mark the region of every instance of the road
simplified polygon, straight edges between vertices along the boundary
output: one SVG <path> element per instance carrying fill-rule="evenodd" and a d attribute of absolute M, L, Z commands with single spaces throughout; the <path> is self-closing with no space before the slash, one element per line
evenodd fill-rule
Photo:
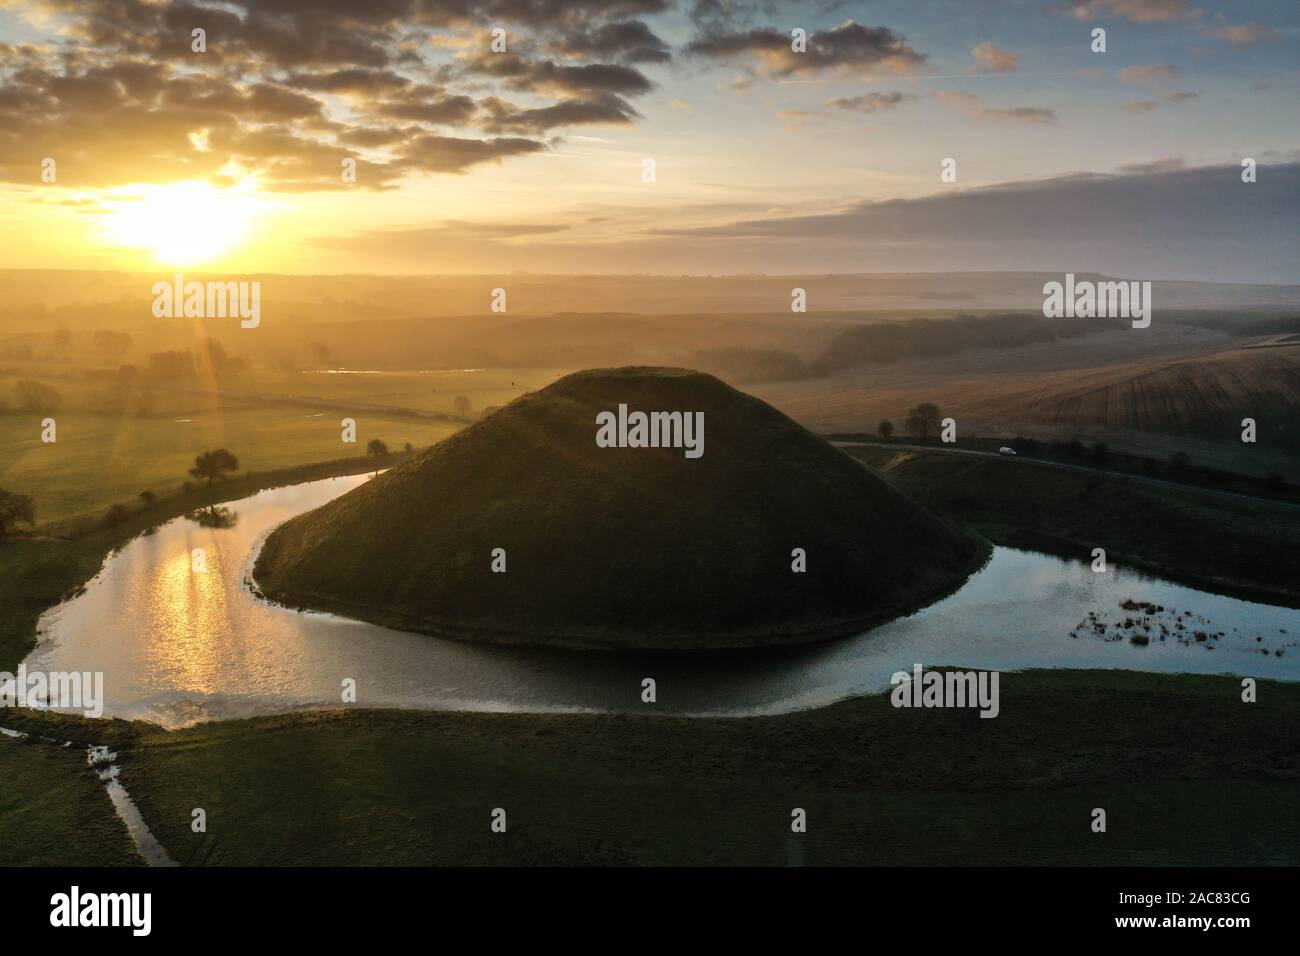
<path fill-rule="evenodd" d="M 1225 498 L 1241 502 L 1300 512 L 1300 503 L 1286 502 L 1275 499 L 1215 489 L 1128 473 L 1041 459 L 1020 455 L 1013 456 L 990 452 L 967 449 L 887 443 L 855 441 L 831 441 L 836 447 L 870 447 L 928 453 L 958 455 L 1018 462 L 1106 477 L 1126 479 L 1149 484 Z"/>

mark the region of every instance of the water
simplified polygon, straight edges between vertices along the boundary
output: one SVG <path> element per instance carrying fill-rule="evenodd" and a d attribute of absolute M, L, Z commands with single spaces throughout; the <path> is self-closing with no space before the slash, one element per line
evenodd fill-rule
<path fill-rule="evenodd" d="M 367 477 L 352 476 L 268 490 L 227 506 L 235 518 L 221 514 L 176 519 L 114 554 L 84 592 L 42 616 L 40 642 L 27 660 L 28 671 L 103 671 L 107 715 L 152 720 L 167 727 L 316 706 L 341 706 L 343 681 L 356 680 L 357 706 L 504 711 L 651 711 L 640 700 L 642 678 L 657 680 L 656 714 L 751 715 L 787 712 L 887 688 L 892 674 L 918 663 L 1012 670 L 1034 667 L 1122 668 L 1166 672 L 1224 673 L 1300 681 L 1300 612 L 1197 591 L 1121 568 L 1095 575 L 1086 564 L 1031 552 L 997 547 L 989 563 L 956 593 L 934 605 L 857 637 L 795 650 L 691 655 L 550 651 L 462 644 L 317 613 L 301 613 L 258 600 L 245 584 L 255 550 L 271 527 L 360 485 Z M 1153 602 L 1167 609 L 1153 616 L 1172 636 L 1139 647 L 1126 638 L 1110 641 L 1079 625 L 1091 611 L 1112 624 L 1151 615 L 1118 608 L 1123 599 Z M 198 547 L 205 551 L 207 573 L 191 571 L 191 553 Z M 1191 636 L 1197 630 L 1213 635 L 1201 643 Z"/>
<path fill-rule="evenodd" d="M 106 791 L 117 814 L 127 828 L 129 835 L 141 856 L 149 866 L 172 867 L 177 865 L 149 829 L 137 807 L 119 778 L 119 768 L 116 763 L 117 755 L 104 745 L 88 747 L 87 762 L 105 785 Z"/>
<path fill-rule="evenodd" d="M 117 815 L 126 827 L 129 835 L 145 863 L 150 866 L 173 867 L 177 865 L 170 857 L 148 827 L 125 787 L 118 778 L 121 769 L 116 765 L 117 754 L 104 745 L 91 745 L 86 752 L 87 764 L 105 786 L 106 791 Z M 0 727 L 0 736 L 18 739 L 28 738 L 28 733 Z M 42 744 L 55 745 L 56 741 L 46 737 L 39 737 Z M 71 747 L 71 741 L 67 741 L 62 747 Z"/>

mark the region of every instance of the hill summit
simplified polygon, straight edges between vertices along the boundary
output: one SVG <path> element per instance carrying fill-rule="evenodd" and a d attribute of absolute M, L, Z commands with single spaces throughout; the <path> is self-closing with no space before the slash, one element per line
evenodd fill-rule
<path fill-rule="evenodd" d="M 787 643 L 852 633 L 928 602 L 955 588 L 983 557 L 983 542 L 944 524 L 879 477 L 773 408 L 707 375 L 682 369 L 626 368 L 579 371 L 513 403 L 315 511 L 291 519 L 268 536 L 253 573 L 265 595 L 287 604 L 317 608 L 400 628 L 468 640 L 577 646 L 693 649 Z"/>

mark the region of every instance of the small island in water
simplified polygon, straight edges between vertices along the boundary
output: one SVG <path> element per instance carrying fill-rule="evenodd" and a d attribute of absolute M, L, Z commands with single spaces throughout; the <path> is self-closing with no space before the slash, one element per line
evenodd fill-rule
<path fill-rule="evenodd" d="M 711 649 L 818 640 L 853 633 L 933 601 L 958 587 L 987 555 L 987 545 L 975 534 L 949 526 L 857 462 L 770 406 L 706 374 L 681 369 L 633 368 L 580 371 L 526 396 L 320 508 L 289 520 L 267 538 L 253 571 L 262 594 L 282 603 L 461 640 L 598 648 Z"/>

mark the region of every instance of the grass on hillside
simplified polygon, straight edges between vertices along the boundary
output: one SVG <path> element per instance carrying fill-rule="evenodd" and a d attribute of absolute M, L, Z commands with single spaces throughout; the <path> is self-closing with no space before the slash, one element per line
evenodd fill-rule
<path fill-rule="evenodd" d="M 637 368 L 581 371 L 519 400 L 362 487 L 282 524 L 268 536 L 253 573 L 260 587 L 277 601 L 443 636 L 549 645 L 697 649 L 816 640 L 856 631 L 931 602 L 955 589 L 987 558 L 987 541 L 939 520 L 778 411 L 710 376 L 681 369 Z M 708 423 L 696 458 L 680 447 L 600 447 L 595 423 L 621 405 L 635 410 L 682 409 Z M 490 560 L 498 547 L 507 553 L 506 573 L 493 573 Z M 808 565 L 792 570 L 795 549 L 803 549 Z"/>
<path fill-rule="evenodd" d="M 1034 548 L 1090 561 L 1093 547 L 1105 548 L 1109 561 L 1133 566 L 1175 581 L 1271 603 L 1300 607 L 1300 511 L 1145 483 L 1138 480 L 1057 469 L 1028 462 L 868 447 L 849 447 L 846 452 L 876 468 L 909 495 L 936 512 L 974 527 L 996 543 Z"/>
<path fill-rule="evenodd" d="M 1237 679 L 1102 671 L 1031 671 L 1002 674 L 1000 716 L 988 721 L 965 709 L 897 710 L 884 693 L 792 715 L 742 719 L 364 711 L 314 712 L 212 724 L 169 733 L 138 724 L 115 729 L 126 784 L 152 830 L 175 859 L 190 865 L 649 864 L 982 864 L 1187 865 L 1300 864 L 1300 686 L 1262 682 L 1257 703 L 1242 703 Z M 10 798 L 37 813 L 60 815 L 34 779 Z M 492 834 L 489 815 L 499 806 L 507 811 L 508 833 Z M 194 807 L 206 809 L 208 832 L 198 835 L 189 828 Z M 807 810 L 808 833 L 790 831 L 791 809 Z M 1095 806 L 1109 814 L 1106 834 L 1089 829 Z"/>

